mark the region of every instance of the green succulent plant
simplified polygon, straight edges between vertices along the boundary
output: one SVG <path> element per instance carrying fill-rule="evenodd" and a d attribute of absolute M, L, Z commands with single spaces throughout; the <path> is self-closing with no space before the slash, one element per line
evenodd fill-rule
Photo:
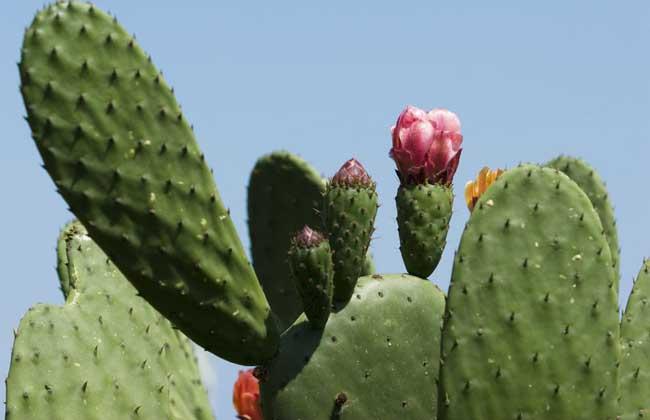
<path fill-rule="evenodd" d="M 617 311 L 619 249 L 613 210 L 601 178 L 583 161 L 563 156 L 543 165 L 526 164 L 479 179 L 468 195 L 472 211 L 456 253 L 448 296 L 425 278 L 433 272 L 445 247 L 453 200 L 452 180 L 462 151 L 459 120 L 449 111 L 407 108 L 395 124 L 392 153 L 401 183 L 396 198 L 401 249 L 407 273 L 376 274 L 368 252 L 379 202 L 374 182 L 358 161 L 350 160 L 330 179 L 325 180 L 303 160 L 287 152 L 273 152 L 257 161 L 248 183 L 248 215 L 252 260 L 251 264 L 189 125 L 160 71 L 118 21 L 90 3 L 59 1 L 41 10 L 25 33 L 19 69 L 28 122 L 45 168 L 78 220 L 65 227 L 58 243 L 58 273 L 66 301 L 64 306 L 36 305 L 26 314 L 17 330 L 7 385 L 7 419 L 212 419 L 189 339 L 226 361 L 255 366 L 260 385 L 259 407 L 265 420 L 387 419 L 499 420 L 628 419 L 642 417 L 650 403 L 650 343 L 647 339 L 648 262 L 644 264 L 621 322 Z M 241 417 L 260 418 L 258 411 Z"/>

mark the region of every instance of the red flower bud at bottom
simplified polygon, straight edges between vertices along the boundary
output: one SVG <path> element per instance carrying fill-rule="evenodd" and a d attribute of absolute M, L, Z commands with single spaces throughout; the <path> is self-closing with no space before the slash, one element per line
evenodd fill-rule
<path fill-rule="evenodd" d="M 240 420 L 263 420 L 260 402 L 260 396 L 258 379 L 253 374 L 253 368 L 245 371 L 240 371 L 237 381 L 235 383 L 233 391 L 233 403 Z"/>

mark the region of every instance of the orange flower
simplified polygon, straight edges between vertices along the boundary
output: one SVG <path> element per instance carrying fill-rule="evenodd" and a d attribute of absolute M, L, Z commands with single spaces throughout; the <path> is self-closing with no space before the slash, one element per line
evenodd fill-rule
<path fill-rule="evenodd" d="M 234 386 L 233 395 L 233 403 L 238 414 L 238 419 L 243 420 L 263 420 L 260 402 L 260 396 L 258 379 L 253 374 L 253 368 L 245 371 L 239 371 L 239 376 Z"/>
<path fill-rule="evenodd" d="M 477 202 L 480 197 L 487 189 L 504 171 L 501 169 L 491 170 L 487 167 L 483 167 L 480 171 L 475 181 L 469 181 L 465 187 L 465 197 L 466 203 L 470 211 L 472 211 Z"/>

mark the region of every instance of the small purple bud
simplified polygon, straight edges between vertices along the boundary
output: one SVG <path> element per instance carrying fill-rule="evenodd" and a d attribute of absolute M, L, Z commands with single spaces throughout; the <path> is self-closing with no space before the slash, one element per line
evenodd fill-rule
<path fill-rule="evenodd" d="M 325 240 L 325 238 L 323 234 L 310 228 L 309 226 L 305 225 L 294 237 L 294 243 L 299 247 L 305 248 L 309 248 L 317 246 Z"/>
<path fill-rule="evenodd" d="M 361 163 L 353 158 L 343 164 L 343 165 L 331 179 L 331 183 L 336 186 L 365 187 L 370 187 L 374 186 L 374 183 Z"/>

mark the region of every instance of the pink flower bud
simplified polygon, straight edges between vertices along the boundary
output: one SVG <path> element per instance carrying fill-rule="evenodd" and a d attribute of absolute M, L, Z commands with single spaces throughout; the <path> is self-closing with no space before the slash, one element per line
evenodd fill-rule
<path fill-rule="evenodd" d="M 374 183 L 361 163 L 353 158 L 343 164 L 343 165 L 333 177 L 330 182 L 334 185 L 341 185 L 355 187 L 359 186 L 366 187 L 370 187 L 374 185 Z"/>
<path fill-rule="evenodd" d="M 245 371 L 240 371 L 233 390 L 233 402 L 239 418 L 247 420 L 263 420 L 260 402 L 260 395 L 258 379 L 253 374 L 253 368 Z"/>
<path fill-rule="evenodd" d="M 325 237 L 321 233 L 310 228 L 309 226 L 305 225 L 294 237 L 294 241 L 297 246 L 304 248 L 309 248 L 317 246 L 325 240 Z"/>
<path fill-rule="evenodd" d="M 397 119 L 397 123 L 392 129 L 392 146 L 390 155 L 396 163 L 400 179 L 403 184 L 417 184 L 426 182 L 446 185 L 450 185 L 457 168 L 462 150 L 461 124 L 457 116 L 453 113 L 444 109 L 434 109 L 428 113 L 413 106 L 407 106 Z"/>

